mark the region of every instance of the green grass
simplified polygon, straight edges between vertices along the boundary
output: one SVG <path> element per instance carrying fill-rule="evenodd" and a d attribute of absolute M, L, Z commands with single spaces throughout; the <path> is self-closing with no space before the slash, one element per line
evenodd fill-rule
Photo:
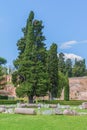
<path fill-rule="evenodd" d="M 49 115 L 50 116 L 46 115 L 37 115 L 33 116 L 25 115 L 9 114 L 0 114 L 0 130 L 87 130 L 87 116 L 67 116 Z"/>

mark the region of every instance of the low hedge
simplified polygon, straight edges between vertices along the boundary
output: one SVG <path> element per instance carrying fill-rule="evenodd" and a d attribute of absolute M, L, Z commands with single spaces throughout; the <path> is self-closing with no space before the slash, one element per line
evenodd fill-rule
<path fill-rule="evenodd" d="M 72 100 L 68 101 L 58 100 L 54 100 L 48 101 L 50 100 L 45 100 L 43 101 L 39 100 L 38 103 L 52 104 L 58 104 L 59 103 L 61 105 L 80 105 L 84 102 L 87 102 L 87 100 Z M 0 105 L 3 104 L 1 105 L 6 104 L 16 104 L 21 101 L 17 100 L 1 100 L 0 98 Z"/>
<path fill-rule="evenodd" d="M 8 96 L 4 96 L 0 95 L 0 99 L 4 99 L 4 100 L 8 99 Z"/>
<path fill-rule="evenodd" d="M 84 102 L 87 102 L 87 100 L 72 100 L 68 101 L 60 100 L 48 100 L 40 101 L 42 100 L 38 101 L 43 103 L 50 104 L 58 104 L 59 103 L 61 105 L 80 105 Z"/>
<path fill-rule="evenodd" d="M 18 102 L 15 100 L 1 100 L 0 98 L 0 105 L 7 104 L 16 104 Z"/>

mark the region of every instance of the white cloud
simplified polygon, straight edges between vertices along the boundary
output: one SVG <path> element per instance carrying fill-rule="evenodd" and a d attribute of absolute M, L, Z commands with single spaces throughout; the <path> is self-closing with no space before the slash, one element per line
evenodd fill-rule
<path fill-rule="evenodd" d="M 80 56 L 76 55 L 72 53 L 64 53 L 65 57 L 65 59 L 69 59 L 68 58 L 72 60 L 78 59 L 76 60 L 80 60 L 84 59 Z"/>
<path fill-rule="evenodd" d="M 62 49 L 64 49 L 71 48 L 73 44 L 77 44 L 77 41 L 73 41 L 75 40 L 71 41 L 68 41 L 63 43 L 60 47 Z"/>
<path fill-rule="evenodd" d="M 73 41 L 69 41 L 62 43 L 63 44 L 59 47 L 62 49 L 66 49 L 70 48 L 75 44 L 83 43 L 87 43 L 87 40 L 80 41 L 72 40 Z"/>

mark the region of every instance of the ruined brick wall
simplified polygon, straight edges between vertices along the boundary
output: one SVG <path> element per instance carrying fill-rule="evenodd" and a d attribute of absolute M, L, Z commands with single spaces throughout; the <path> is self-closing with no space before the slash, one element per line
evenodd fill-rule
<path fill-rule="evenodd" d="M 73 100 L 87 100 L 87 77 L 76 77 L 72 78 L 69 78 L 69 82 L 70 92 L 70 99 Z M 64 91 L 63 89 L 60 99 L 63 100 L 64 98 Z"/>

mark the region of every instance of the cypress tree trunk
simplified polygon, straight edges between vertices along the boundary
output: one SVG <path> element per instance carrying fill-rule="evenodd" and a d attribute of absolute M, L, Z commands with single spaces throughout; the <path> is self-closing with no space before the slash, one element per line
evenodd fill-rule
<path fill-rule="evenodd" d="M 49 91 L 49 99 L 50 101 L 53 100 L 52 92 Z"/>
<path fill-rule="evenodd" d="M 49 100 L 52 100 L 52 96 L 50 91 L 49 94 Z"/>

